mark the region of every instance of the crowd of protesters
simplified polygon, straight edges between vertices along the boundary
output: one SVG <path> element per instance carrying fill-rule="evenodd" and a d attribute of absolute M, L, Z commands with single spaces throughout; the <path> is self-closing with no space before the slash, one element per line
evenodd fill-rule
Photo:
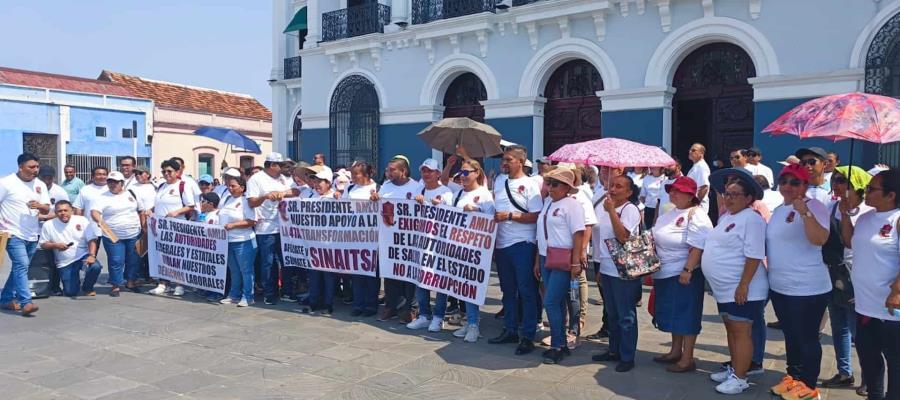
<path fill-rule="evenodd" d="M 639 337 L 637 311 L 646 279 L 626 279 L 616 267 L 607 242 L 623 242 L 645 230 L 651 231 L 661 268 L 652 274 L 654 326 L 672 336 L 670 351 L 653 358 L 673 374 L 696 371 L 694 349 L 699 334 L 706 290 L 712 294 L 725 327 L 729 361 L 710 376 L 721 394 L 737 394 L 749 389 L 748 377 L 762 373 L 766 336 L 765 309 L 770 300 L 778 320 L 769 323 L 784 332 L 787 361 L 786 375 L 770 392 L 786 399 L 820 399 L 818 387 L 855 386 L 850 353 L 855 342 L 863 379 L 858 391 L 872 399 L 900 397 L 900 171 L 882 166 L 869 170 L 841 164 L 837 155 L 815 147 L 797 150 L 776 173 L 762 163 L 760 149 L 739 149 L 730 153 L 731 167 L 707 165 L 704 145 L 694 144 L 687 155 L 693 164 L 685 175 L 678 164 L 667 168 L 621 168 L 582 166 L 528 159 L 525 147 L 507 146 L 500 162 L 501 174 L 491 181 L 480 162 L 461 149 L 442 166 L 432 158 L 415 165 L 402 154 L 391 158 L 381 176 L 364 160 L 334 171 L 318 153 L 312 164 L 292 162 L 276 152 L 268 154 L 262 167 L 245 170 L 226 168 L 221 183 L 207 174 L 196 180 L 185 173 L 185 162 L 177 157 L 161 162 L 162 181 L 152 182 L 150 170 L 126 156 L 117 170 L 95 167 L 87 184 L 77 178 L 74 166 L 65 166 L 63 183 L 53 183 L 56 172 L 28 153 L 18 156 L 18 171 L 0 180 L 0 231 L 10 234 L 6 250 L 13 264 L 0 298 L 1 307 L 29 316 L 38 311 L 28 288 L 27 270 L 38 248 L 53 259 L 57 274 L 51 281 L 52 290 L 66 296 L 96 295 L 94 287 L 102 268 L 96 257 L 101 244 L 105 250 L 111 297 L 150 284 L 149 294 L 183 296 L 186 288 L 176 283 L 152 280 L 138 246 L 149 216 L 180 218 L 221 225 L 228 234 L 228 286 L 224 295 L 202 293 L 221 305 L 251 306 L 259 296 L 266 305 L 284 301 L 298 302 L 305 312 L 331 315 L 335 299 L 351 306 L 353 317 L 375 317 L 380 321 L 398 320 L 409 329 L 442 332 L 447 324 L 459 325 L 452 335 L 472 343 L 481 337 L 479 306 L 402 281 L 303 269 L 283 264 L 277 217 L 279 203 L 285 198 L 378 200 L 407 199 L 493 215 L 498 225 L 494 260 L 502 294 L 503 329 L 490 337 L 488 343 L 515 345 L 515 355 L 531 354 L 546 315 L 550 335 L 542 358 L 546 364 L 557 364 L 578 347 L 581 338 L 610 340 L 606 351 L 592 356 L 594 361 L 615 363 L 616 372 L 633 370 Z M 597 333 L 583 335 L 590 275 L 595 279 L 603 302 L 602 326 Z M 819 380 L 822 351 L 820 335 L 828 309 L 838 375 Z"/>

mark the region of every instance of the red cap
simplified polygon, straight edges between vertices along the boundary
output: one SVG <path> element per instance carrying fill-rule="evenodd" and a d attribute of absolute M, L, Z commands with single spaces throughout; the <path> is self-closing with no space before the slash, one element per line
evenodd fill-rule
<path fill-rule="evenodd" d="M 797 164 L 792 164 L 784 167 L 779 174 L 779 177 L 789 174 L 792 175 L 801 180 L 808 183 L 810 180 L 810 174 L 806 168 Z"/>
<path fill-rule="evenodd" d="M 682 176 L 678 178 L 671 184 L 666 184 L 664 187 L 667 193 L 669 193 L 673 190 L 683 193 L 693 195 L 696 203 L 699 203 L 699 199 L 697 196 L 697 185 L 695 181 L 691 178 L 686 176 Z"/>

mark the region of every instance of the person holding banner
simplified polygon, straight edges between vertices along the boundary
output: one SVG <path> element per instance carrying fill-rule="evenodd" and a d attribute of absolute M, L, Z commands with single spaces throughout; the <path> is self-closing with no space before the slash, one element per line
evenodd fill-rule
<path fill-rule="evenodd" d="M 467 212 L 479 212 L 493 215 L 495 212 L 493 196 L 484 184 L 486 179 L 483 168 L 477 160 L 467 158 L 462 164 L 458 174 L 461 178 L 463 189 L 454 194 L 453 203 L 454 207 L 459 208 Z M 479 308 L 477 304 L 466 302 L 466 320 L 462 327 L 455 331 L 453 336 L 463 338 L 465 342 L 475 343 L 480 335 L 479 324 Z"/>
<path fill-rule="evenodd" d="M 378 299 L 378 294 L 380 287 L 380 278 L 361 275 L 351 275 L 351 285 L 353 293 L 352 316 L 361 316 L 368 317 L 373 316 L 377 313 Z M 356 161 L 350 168 L 352 182 L 341 195 L 336 194 L 335 198 L 347 198 L 355 200 L 368 200 L 373 192 L 377 192 L 377 185 L 372 178 L 374 174 L 374 167 L 364 161 Z"/>
<path fill-rule="evenodd" d="M 495 220 L 498 224 L 495 259 L 502 292 L 502 299 L 504 311 L 504 328 L 498 336 L 489 340 L 490 344 L 518 343 L 515 354 L 522 355 L 533 352 L 538 315 L 539 293 L 532 269 L 537 248 L 536 241 L 536 221 L 542 207 L 541 186 L 524 172 L 527 152 L 524 147 L 516 145 L 507 147 L 501 162 L 501 170 L 506 172 L 506 179 L 500 178 L 494 189 L 495 207 Z"/>
<path fill-rule="evenodd" d="M 534 276 L 542 281 L 544 292 L 544 304 L 550 325 L 551 337 L 550 349 L 543 353 L 544 364 L 558 364 L 565 356 L 570 354 L 567 342 L 565 321 L 566 297 L 569 291 L 570 282 L 577 281 L 582 272 L 584 246 L 581 246 L 585 229 L 584 207 L 573 196 L 578 190 L 575 184 L 575 173 L 569 168 L 557 168 L 546 174 L 545 180 L 549 188 L 549 196 L 538 217 L 536 237 L 539 257 L 533 268 Z"/>
<path fill-rule="evenodd" d="M 375 201 L 382 199 L 403 199 L 410 200 L 422 191 L 423 186 L 417 181 L 411 179 L 408 159 L 402 155 L 395 155 L 387 165 L 386 172 L 388 180 L 384 183 L 379 191 L 370 193 L 370 200 Z M 399 316 L 401 323 L 408 324 L 414 319 L 412 313 L 412 303 L 415 299 L 416 285 L 404 281 L 389 279 L 385 279 L 384 285 L 385 295 L 385 304 L 378 318 L 379 321 L 387 321 Z"/>
<path fill-rule="evenodd" d="M 83 216 L 73 215 L 73 209 L 69 200 L 59 200 L 54 207 L 56 218 L 45 223 L 42 228 L 39 244 L 42 249 L 53 251 L 63 286 L 63 294 L 74 299 L 78 294 L 80 289 L 90 296 L 94 294 L 94 285 L 101 272 L 102 267 L 96 259 L 98 248 L 96 240 L 100 231 Z M 86 267 L 85 279 L 82 286 L 80 280 L 80 274 L 82 266 Z"/>
<path fill-rule="evenodd" d="M 230 177 L 227 181 L 227 194 L 219 201 L 218 222 L 227 231 L 228 245 L 228 252 L 227 263 L 230 279 L 230 289 L 226 297 L 220 300 L 220 304 L 235 304 L 239 307 L 246 307 L 253 304 L 254 260 L 256 256 L 255 234 L 253 228 L 256 223 L 256 215 L 244 195 L 247 184 L 243 177 Z"/>
<path fill-rule="evenodd" d="M 333 312 L 333 300 L 335 293 L 337 278 L 336 273 L 315 269 L 308 270 L 309 282 L 309 294 L 308 296 L 309 308 L 304 309 L 304 312 L 314 312 L 319 311 L 322 316 L 330 316 Z M 315 192 L 313 199 L 320 201 L 333 201 L 336 196 L 332 186 L 333 178 L 332 170 L 326 166 L 315 165 L 307 169 L 316 173 L 308 177 L 312 183 L 312 188 Z"/>
<path fill-rule="evenodd" d="M 104 230 L 102 241 L 108 257 L 109 281 L 112 286 L 109 296 L 118 297 L 120 292 L 120 287 L 127 282 L 127 287 L 134 292 L 138 291 L 135 281 L 138 276 L 138 270 L 140 262 L 135 246 L 141 235 L 142 226 L 146 226 L 143 203 L 135 196 L 133 191 L 124 189 L 125 178 L 121 172 L 115 171 L 108 174 L 107 183 L 108 191 L 99 196 L 91 202 L 90 216 Z"/>
<path fill-rule="evenodd" d="M 421 204 L 429 203 L 433 205 L 452 205 L 453 195 L 452 191 L 440 182 L 441 170 L 436 160 L 429 158 L 424 161 L 420 167 L 420 171 L 424 186 L 420 193 L 414 198 Z M 406 327 L 413 330 L 427 328 L 431 332 L 440 332 L 443 328 L 443 320 L 447 304 L 447 294 L 437 293 L 434 308 L 430 307 L 430 291 L 421 287 L 416 287 L 416 296 L 419 307 L 419 315 L 417 319 L 409 323 Z"/>
<path fill-rule="evenodd" d="M 153 212 L 157 218 L 176 218 L 181 217 L 188 220 L 195 207 L 195 196 L 190 185 L 186 185 L 177 175 L 182 166 L 176 161 L 170 160 L 166 160 L 161 163 L 162 172 L 165 179 L 165 183 L 161 184 L 157 191 Z M 149 291 L 150 294 L 159 295 L 164 294 L 167 290 L 167 282 L 161 279 L 157 287 Z M 184 288 L 180 285 L 176 284 L 173 290 L 173 295 L 181 297 L 184 293 Z"/>

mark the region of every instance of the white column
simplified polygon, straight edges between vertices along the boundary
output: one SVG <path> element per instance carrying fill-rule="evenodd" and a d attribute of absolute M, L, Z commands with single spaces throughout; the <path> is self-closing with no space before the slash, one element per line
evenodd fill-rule
<path fill-rule="evenodd" d="M 304 46 L 305 49 L 317 47 L 318 42 L 321 38 L 321 17 L 319 9 L 319 0 L 309 0 L 307 3 L 307 9 L 308 21 L 307 19 L 308 32 Z"/>
<path fill-rule="evenodd" d="M 406 24 L 410 23 L 410 0 L 389 0 L 389 4 L 391 7 L 391 24 Z"/>
<path fill-rule="evenodd" d="M 285 34 L 281 32 L 284 30 L 289 9 L 288 4 L 288 0 L 273 0 L 272 41 L 272 66 L 270 75 L 270 79 L 275 80 L 281 80 L 283 77 L 283 62 L 285 51 Z"/>
<path fill-rule="evenodd" d="M 59 123 L 58 148 L 58 159 L 57 182 L 62 182 L 64 179 L 64 166 L 66 165 L 67 143 L 70 139 L 71 132 L 70 127 L 70 107 L 62 105 L 59 108 Z"/>
<path fill-rule="evenodd" d="M 273 96 L 273 110 L 272 133 L 272 141 L 273 151 L 285 154 L 287 153 L 287 138 L 288 122 L 292 116 L 288 116 L 287 103 L 287 91 L 285 86 L 278 83 L 272 84 Z"/>

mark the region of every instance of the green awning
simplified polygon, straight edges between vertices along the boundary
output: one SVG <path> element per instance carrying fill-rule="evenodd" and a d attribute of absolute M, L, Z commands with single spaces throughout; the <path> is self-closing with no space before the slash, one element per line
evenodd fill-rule
<path fill-rule="evenodd" d="M 285 33 L 307 29 L 307 7 L 303 7 L 298 11 L 283 32 Z"/>

